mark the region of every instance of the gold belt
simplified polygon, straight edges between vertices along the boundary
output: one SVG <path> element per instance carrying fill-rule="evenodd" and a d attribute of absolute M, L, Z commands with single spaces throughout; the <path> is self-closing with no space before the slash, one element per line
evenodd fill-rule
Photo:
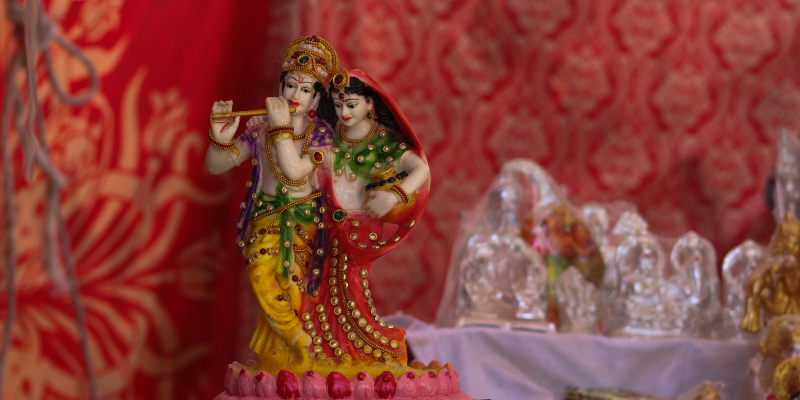
<path fill-rule="evenodd" d="M 293 201 L 279 208 L 256 215 L 251 218 L 251 223 L 263 217 L 274 214 L 279 214 L 288 209 L 297 205 L 322 196 L 321 192 L 318 192 Z"/>

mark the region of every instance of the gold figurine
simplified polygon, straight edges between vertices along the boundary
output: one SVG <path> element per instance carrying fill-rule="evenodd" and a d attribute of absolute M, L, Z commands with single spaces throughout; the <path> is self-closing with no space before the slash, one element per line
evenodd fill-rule
<path fill-rule="evenodd" d="M 769 256 L 762 260 L 752 276 L 747 279 L 745 286 L 747 297 L 746 312 L 739 327 L 745 331 L 753 333 L 759 332 L 769 319 L 775 316 L 800 313 L 800 267 L 797 262 L 800 257 L 800 224 L 792 212 L 787 212 L 784 220 L 778 228 L 769 246 Z"/>

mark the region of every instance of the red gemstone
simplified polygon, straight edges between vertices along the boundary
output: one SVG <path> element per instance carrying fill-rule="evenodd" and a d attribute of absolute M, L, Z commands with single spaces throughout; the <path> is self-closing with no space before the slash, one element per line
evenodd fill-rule
<path fill-rule="evenodd" d="M 299 280 L 298 276 L 294 275 L 293 274 L 292 279 L 293 281 L 297 282 Z"/>
<path fill-rule="evenodd" d="M 435 378 L 435 373 L 432 371 L 428 371 L 428 376 L 431 378 Z"/>
<path fill-rule="evenodd" d="M 355 147 L 354 146 L 354 144 L 352 143 L 348 143 L 348 147 L 351 148 Z"/>
<path fill-rule="evenodd" d="M 316 118 L 317 114 L 318 113 L 314 110 L 310 110 L 309 112 L 308 110 L 308 116 L 313 119 L 314 118 Z"/>
<path fill-rule="evenodd" d="M 259 231 L 259 233 L 263 235 L 264 234 L 266 233 L 266 229 L 265 228 L 261 228 Z"/>
<path fill-rule="evenodd" d="M 366 376 L 367 375 L 363 372 L 359 372 L 357 375 L 357 378 L 362 381 L 365 380 Z"/>
<path fill-rule="evenodd" d="M 298 224 L 296 224 L 295 227 L 296 230 L 299 231 L 301 230 L 301 226 Z"/>
<path fill-rule="evenodd" d="M 406 375 L 409 380 L 414 380 L 416 376 L 414 372 L 408 372 Z"/>
<path fill-rule="evenodd" d="M 339 93 L 338 97 L 339 97 L 340 100 L 343 100 L 344 98 L 344 93 Z"/>
<path fill-rule="evenodd" d="M 278 295 L 277 298 L 279 301 L 283 301 L 284 299 L 282 295 Z"/>
<path fill-rule="evenodd" d="M 267 251 L 265 248 L 263 248 L 259 250 L 260 254 L 264 255 L 265 253 L 266 255 Z"/>
<path fill-rule="evenodd" d="M 313 154 L 314 160 L 318 162 L 323 160 L 323 156 L 321 152 L 316 152 L 314 153 Z"/>

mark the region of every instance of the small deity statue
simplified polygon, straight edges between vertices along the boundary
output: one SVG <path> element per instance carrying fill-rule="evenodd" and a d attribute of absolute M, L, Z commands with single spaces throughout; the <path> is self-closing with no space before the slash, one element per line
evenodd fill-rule
<path fill-rule="evenodd" d="M 745 313 L 746 302 L 745 281 L 755 270 L 766 253 L 766 247 L 748 239 L 728 253 L 723 261 L 722 276 L 724 285 L 721 298 L 723 302 L 723 337 L 728 338 L 737 337 L 745 340 L 748 334 L 742 331 L 739 325 Z"/>
<path fill-rule="evenodd" d="M 777 399 L 788 400 L 797 394 L 800 389 L 800 315 L 781 315 L 771 319 L 766 330 L 762 331 L 758 354 L 750 360 L 748 373 L 738 394 L 737 399 L 767 399 L 771 391 Z"/>
<path fill-rule="evenodd" d="M 621 333 L 634 336 L 643 335 L 658 335 L 677 329 L 669 318 L 666 308 L 664 280 L 667 258 L 663 248 L 656 236 L 649 232 L 646 222 L 637 214 L 629 212 L 623 215 L 614 230 L 615 234 L 627 236 L 617 248 L 615 263 L 619 269 L 620 289 L 620 296 L 624 301 L 624 311 L 627 320 L 621 329 Z"/>
<path fill-rule="evenodd" d="M 463 282 L 467 303 L 461 306 L 465 309 L 455 325 L 501 325 L 515 318 L 525 322 L 526 328 L 549 330 L 550 324 L 546 322 L 547 300 L 545 295 L 547 284 L 547 270 L 541 257 L 521 236 L 519 215 L 522 192 L 515 179 L 502 173 L 486 197 L 486 209 L 489 214 L 479 220 L 482 225 L 468 240 L 468 245 L 459 256 L 461 275 L 459 279 Z"/>
<path fill-rule="evenodd" d="M 711 243 L 696 233 L 690 231 L 678 240 L 673 247 L 671 255 L 672 275 L 666 280 L 666 297 L 668 306 L 672 306 L 674 315 L 685 318 L 677 318 L 683 334 L 694 337 L 711 337 L 718 334 L 722 316 L 719 295 L 719 281 L 716 270 L 716 253 Z"/>
<path fill-rule="evenodd" d="M 724 390 L 723 385 L 721 382 L 714 383 L 709 381 L 706 381 L 692 388 L 683 395 L 680 400 L 727 400 L 728 397 Z"/>
<path fill-rule="evenodd" d="M 787 212 L 782 223 L 777 229 L 768 247 L 768 256 L 762 260 L 757 269 L 746 282 L 747 304 L 745 314 L 740 326 L 745 331 L 755 333 L 760 331 L 767 321 L 773 316 L 800 313 L 800 267 L 797 262 L 800 252 L 800 224 L 792 212 Z"/>
<path fill-rule="evenodd" d="M 772 379 L 773 392 L 776 400 L 800 400 L 800 357 L 792 357 L 784 360 L 776 367 Z"/>
<path fill-rule="evenodd" d="M 575 215 L 565 202 L 556 202 L 539 210 L 538 213 L 542 215 L 539 227 L 534 230 L 534 238 L 533 245 L 542 255 L 548 270 L 548 294 L 549 298 L 548 319 L 560 326 L 558 302 L 556 297 L 555 280 L 570 266 L 576 268 L 585 279 L 593 284 L 597 288 L 601 288 L 605 267 L 601 252 L 594 240 L 588 226 L 579 216 Z"/>
<path fill-rule="evenodd" d="M 444 326 L 485 325 L 544 331 L 555 331 L 562 303 L 571 316 L 570 329 L 581 326 L 580 330 L 594 330 L 598 321 L 596 304 L 584 302 L 600 293 L 605 273 L 603 256 L 595 235 L 604 235 L 609 223 L 607 211 L 599 204 L 576 208 L 565 199 L 564 191 L 542 167 L 529 160 L 518 159 L 507 162 L 481 201 L 464 219 L 454 249 L 446 288 L 437 315 L 437 325 Z M 563 271 L 573 271 L 556 285 L 556 279 Z M 558 302 L 557 289 L 565 294 L 564 302 Z"/>

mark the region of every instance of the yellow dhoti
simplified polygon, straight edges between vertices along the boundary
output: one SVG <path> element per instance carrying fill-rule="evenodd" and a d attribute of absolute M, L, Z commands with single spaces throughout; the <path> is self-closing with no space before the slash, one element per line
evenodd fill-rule
<path fill-rule="evenodd" d="M 248 259 L 247 271 L 250 284 L 261 312 L 256 330 L 248 347 L 257 355 L 259 367 L 273 374 L 289 365 L 299 366 L 311 363 L 308 349 L 312 338 L 302 330 L 302 321 L 298 317 L 307 270 L 307 266 L 313 255 L 313 240 L 317 231 L 313 204 L 310 199 L 279 212 L 280 208 L 273 206 L 274 213 L 267 212 L 251 221 L 243 253 Z"/>

